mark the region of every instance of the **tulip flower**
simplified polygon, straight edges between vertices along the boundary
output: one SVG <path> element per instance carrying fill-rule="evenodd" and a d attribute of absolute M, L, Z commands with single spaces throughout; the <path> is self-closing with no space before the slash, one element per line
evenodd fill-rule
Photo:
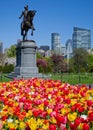
<path fill-rule="evenodd" d="M 56 130 L 56 125 L 52 124 L 49 125 L 49 130 Z"/>
<path fill-rule="evenodd" d="M 77 117 L 77 113 L 75 112 L 71 113 L 69 113 L 68 116 L 68 120 L 70 121 L 74 121 Z"/>
<path fill-rule="evenodd" d="M 79 129 L 84 130 L 88 130 L 93 129 L 93 88 L 89 89 L 86 85 L 77 86 L 79 85 L 71 85 L 68 83 L 62 83 L 61 81 L 57 80 L 34 78 L 30 79 L 16 79 L 10 82 L 4 83 L 0 83 L 0 130 L 8 129 L 11 130 L 16 130 L 20 129 L 25 130 L 58 130 L 56 129 L 63 130 L 67 130 L 69 129 L 74 130 Z"/>

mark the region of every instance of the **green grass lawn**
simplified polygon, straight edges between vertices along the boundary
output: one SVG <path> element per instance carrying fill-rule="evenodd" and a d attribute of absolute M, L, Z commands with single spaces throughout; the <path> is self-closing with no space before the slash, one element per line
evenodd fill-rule
<path fill-rule="evenodd" d="M 93 84 L 93 74 L 91 73 L 85 73 L 79 74 L 75 74 L 63 73 L 65 74 L 61 73 L 63 74 L 51 74 L 51 77 L 50 78 L 54 80 L 61 80 L 63 82 L 68 82 L 70 84 L 74 84 L 72 85 L 77 84 Z M 4 76 L 6 75 L 4 73 L 1 78 L 0 76 L 0 82 L 7 82 L 13 80 Z"/>
<path fill-rule="evenodd" d="M 71 84 L 93 84 L 93 74 L 89 73 L 77 74 L 71 74 L 67 73 L 69 74 L 66 73 L 64 74 L 52 74 L 51 78 L 55 80 L 57 79 L 63 81 L 63 82 L 67 82 Z"/>
<path fill-rule="evenodd" d="M 7 82 L 13 80 L 11 79 L 6 77 L 7 74 L 4 74 L 0 75 L 0 82 Z"/>

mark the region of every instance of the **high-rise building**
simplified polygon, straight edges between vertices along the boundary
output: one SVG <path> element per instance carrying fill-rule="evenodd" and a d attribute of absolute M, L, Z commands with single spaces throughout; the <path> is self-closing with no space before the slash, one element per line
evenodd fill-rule
<path fill-rule="evenodd" d="M 52 33 L 51 36 L 51 50 L 52 50 L 57 53 L 60 53 L 61 49 L 60 38 L 60 34 L 58 33 Z"/>
<path fill-rule="evenodd" d="M 66 51 L 67 59 L 70 59 L 72 57 L 73 49 L 73 44 L 72 39 L 68 39 L 66 43 Z"/>
<path fill-rule="evenodd" d="M 0 53 L 3 53 L 3 44 L 4 43 L 0 42 Z"/>
<path fill-rule="evenodd" d="M 66 43 L 66 51 L 67 63 L 67 68 L 69 71 L 69 60 L 72 56 L 73 50 L 73 44 L 72 39 L 68 39 Z"/>
<path fill-rule="evenodd" d="M 77 27 L 74 27 L 73 32 L 73 37 L 72 35 L 73 43 L 73 49 L 78 48 L 82 48 L 87 49 L 85 50 L 91 49 L 91 31 L 89 29 L 85 29 Z"/>

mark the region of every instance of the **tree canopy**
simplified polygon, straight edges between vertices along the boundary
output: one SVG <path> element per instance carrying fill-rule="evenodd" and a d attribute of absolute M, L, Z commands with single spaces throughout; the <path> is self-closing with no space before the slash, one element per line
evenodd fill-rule
<path fill-rule="evenodd" d="M 74 50 L 73 55 L 74 55 L 72 59 L 73 59 L 73 66 L 76 71 L 77 72 L 81 72 L 86 71 L 88 63 L 88 55 L 89 55 L 87 51 L 85 49 L 81 48 L 78 48 Z"/>
<path fill-rule="evenodd" d="M 16 45 L 14 44 L 15 45 L 11 45 L 10 48 L 7 49 L 7 53 L 6 51 L 8 57 L 16 57 Z"/>

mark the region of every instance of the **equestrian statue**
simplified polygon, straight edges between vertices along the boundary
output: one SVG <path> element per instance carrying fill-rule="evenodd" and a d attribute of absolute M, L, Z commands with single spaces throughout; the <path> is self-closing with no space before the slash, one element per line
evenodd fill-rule
<path fill-rule="evenodd" d="M 20 20 L 23 16 L 23 21 L 21 23 L 21 35 L 23 36 L 23 40 L 27 40 L 27 34 L 29 29 L 33 30 L 32 31 L 31 34 L 33 37 L 33 32 L 35 29 L 33 23 L 33 19 L 36 13 L 36 11 L 34 10 L 28 10 L 28 5 L 27 5 L 25 6 L 24 7 L 24 11 L 22 11 L 21 16 L 19 18 Z"/>

